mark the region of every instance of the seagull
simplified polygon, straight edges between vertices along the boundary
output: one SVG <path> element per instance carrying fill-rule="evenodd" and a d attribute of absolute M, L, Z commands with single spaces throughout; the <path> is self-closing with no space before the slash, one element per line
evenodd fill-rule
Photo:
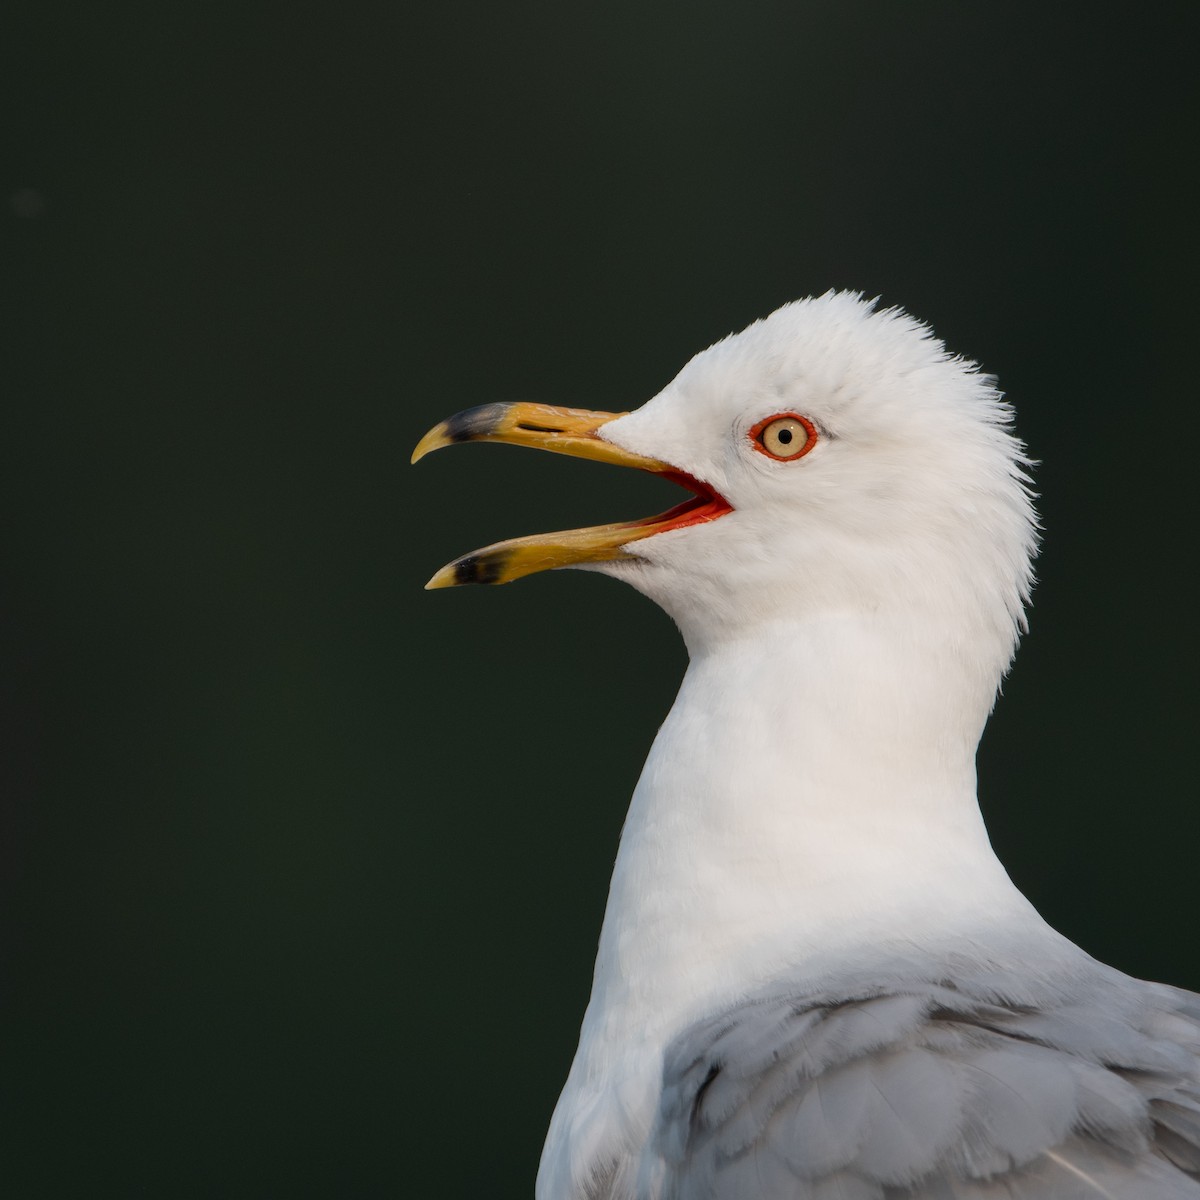
<path fill-rule="evenodd" d="M 537 1180 L 537 1200 L 1173 1200 L 1200 1198 L 1200 995 L 1132 978 L 1097 961 L 1049 926 L 1013 884 L 991 848 L 977 802 L 975 760 L 979 739 L 1025 624 L 1038 531 L 1027 456 L 996 383 L 904 312 L 840 291 L 791 303 L 695 356 L 663 391 L 632 413 L 603 413 L 528 403 L 481 405 L 441 422 L 420 441 L 412 459 L 450 443 L 494 440 L 652 471 L 685 487 L 692 497 L 659 517 L 502 542 L 450 562 L 427 585 L 498 584 L 550 568 L 583 567 L 627 581 L 672 616 L 685 641 L 690 664 L 634 792 L 618 849 L 579 1046 L 549 1127 Z"/>

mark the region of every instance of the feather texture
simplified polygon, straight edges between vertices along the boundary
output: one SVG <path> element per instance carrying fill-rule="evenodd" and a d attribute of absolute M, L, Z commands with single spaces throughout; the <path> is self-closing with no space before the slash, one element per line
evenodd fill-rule
<path fill-rule="evenodd" d="M 1194 996 L 1132 980 L 1084 959 L 1091 965 L 1071 982 L 1036 994 L 1036 972 L 981 969 L 977 975 L 956 963 L 953 983 L 881 963 L 875 979 L 820 991 L 753 999 L 688 1029 L 667 1050 L 655 1145 L 667 1161 L 671 1200 L 816 1200 L 836 1196 L 905 1200 L 961 1198 L 1173 1200 L 1200 1197 L 1200 1078 Z"/>

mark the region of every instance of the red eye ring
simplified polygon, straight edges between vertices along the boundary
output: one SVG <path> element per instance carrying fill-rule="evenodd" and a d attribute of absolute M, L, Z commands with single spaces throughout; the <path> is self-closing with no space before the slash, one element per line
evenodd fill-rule
<path fill-rule="evenodd" d="M 807 418 L 798 413 L 789 411 L 771 415 L 755 424 L 749 431 L 752 446 L 759 452 L 775 461 L 784 462 L 794 462 L 808 454 L 818 441 L 818 435 L 815 425 Z M 778 453 L 769 447 L 769 442 L 787 443 L 794 432 L 785 425 L 778 433 L 783 437 L 773 436 L 770 427 L 777 423 L 797 423 L 802 426 L 806 434 L 806 440 L 792 453 Z"/>

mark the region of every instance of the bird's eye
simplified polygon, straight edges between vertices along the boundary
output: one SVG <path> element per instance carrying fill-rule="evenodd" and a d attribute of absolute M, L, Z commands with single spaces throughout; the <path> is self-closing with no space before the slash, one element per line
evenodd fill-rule
<path fill-rule="evenodd" d="M 817 431 L 811 421 L 795 412 L 776 415 L 758 423 L 749 431 L 752 443 L 756 449 L 774 459 L 782 461 L 790 461 L 800 458 L 813 448 L 817 440 Z"/>

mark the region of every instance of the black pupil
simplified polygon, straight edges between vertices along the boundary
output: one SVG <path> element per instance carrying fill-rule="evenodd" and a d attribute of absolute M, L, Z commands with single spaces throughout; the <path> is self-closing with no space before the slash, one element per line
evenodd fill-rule
<path fill-rule="evenodd" d="M 793 438 L 793 432 L 789 429 L 785 428 L 777 432 L 777 436 L 780 443 L 786 445 L 790 444 Z"/>

